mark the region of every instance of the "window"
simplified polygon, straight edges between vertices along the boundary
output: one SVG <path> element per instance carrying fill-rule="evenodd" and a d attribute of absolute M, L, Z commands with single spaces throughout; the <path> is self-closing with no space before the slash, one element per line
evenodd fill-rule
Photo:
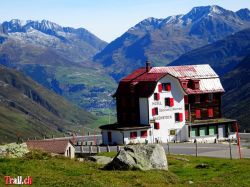
<path fill-rule="evenodd" d="M 137 138 L 137 132 L 135 130 L 134 132 L 130 132 L 130 138 L 133 139 Z"/>
<path fill-rule="evenodd" d="M 213 108 L 209 108 L 208 111 L 208 117 L 213 117 L 214 116 L 213 112 Z"/>
<path fill-rule="evenodd" d="M 158 84 L 158 92 L 162 92 L 162 84 L 160 84 L 162 83 Z"/>
<path fill-rule="evenodd" d="M 200 95 L 195 95 L 195 103 L 200 103 Z"/>
<path fill-rule="evenodd" d="M 112 132 L 108 132 L 108 142 L 112 142 Z"/>
<path fill-rule="evenodd" d="M 141 136 L 142 138 L 146 138 L 147 136 L 147 131 L 145 130 L 146 131 L 141 131 Z"/>
<path fill-rule="evenodd" d="M 188 104 L 188 95 L 186 95 L 185 94 L 184 99 L 185 104 Z"/>
<path fill-rule="evenodd" d="M 210 92 L 207 96 L 207 102 L 212 102 L 213 100 L 213 94 L 211 93 Z"/>
<path fill-rule="evenodd" d="M 196 110 L 196 117 L 197 119 L 201 118 L 201 110 Z"/>
<path fill-rule="evenodd" d="M 165 98 L 165 106 L 170 106 L 170 107 L 174 106 L 174 98 Z"/>
<path fill-rule="evenodd" d="M 160 123 L 159 122 L 155 122 L 154 125 L 154 129 L 160 129 Z"/>
<path fill-rule="evenodd" d="M 162 89 L 165 91 L 171 91 L 171 84 L 169 83 L 163 83 L 162 85 Z"/>
<path fill-rule="evenodd" d="M 160 93 L 154 93 L 154 100 L 158 101 L 159 99 L 160 101 Z"/>
<path fill-rule="evenodd" d="M 188 114 L 189 116 L 188 110 L 185 110 L 185 118 L 187 121 L 189 117 Z"/>
<path fill-rule="evenodd" d="M 175 113 L 175 121 L 178 122 L 182 122 L 183 120 L 183 114 L 181 113 Z"/>
<path fill-rule="evenodd" d="M 152 108 L 152 116 L 158 115 L 158 108 L 156 107 L 157 108 Z"/>

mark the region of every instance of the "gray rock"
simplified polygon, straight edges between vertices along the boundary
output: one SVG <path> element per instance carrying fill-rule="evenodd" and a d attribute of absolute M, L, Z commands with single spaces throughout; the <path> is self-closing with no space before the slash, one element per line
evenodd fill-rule
<path fill-rule="evenodd" d="M 124 147 L 124 150 L 120 150 L 115 158 L 110 163 L 105 166 L 106 169 L 110 169 L 127 170 L 132 169 L 149 170 L 153 169 L 168 170 L 168 167 L 166 155 L 164 149 L 161 145 L 157 144 L 150 144 L 146 145 L 129 145 Z"/>
<path fill-rule="evenodd" d="M 95 162 L 98 164 L 106 165 L 106 164 L 110 163 L 113 159 L 114 158 L 103 156 L 91 156 L 87 158 L 89 159 L 88 160 Z"/>

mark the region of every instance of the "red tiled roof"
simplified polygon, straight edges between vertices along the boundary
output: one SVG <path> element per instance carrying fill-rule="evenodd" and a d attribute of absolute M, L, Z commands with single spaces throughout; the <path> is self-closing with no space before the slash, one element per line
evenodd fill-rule
<path fill-rule="evenodd" d="M 153 92 L 158 81 L 162 78 L 168 74 L 179 79 L 180 82 L 184 80 L 200 80 L 201 88 L 196 90 L 188 88 L 184 89 L 187 94 L 211 93 L 214 92 L 225 92 L 221 84 L 218 76 L 211 67 L 207 64 L 204 65 L 196 65 L 178 66 L 156 67 L 152 67 L 148 73 L 145 68 L 140 68 L 136 70 L 120 81 L 118 88 L 114 96 L 115 97 L 118 95 L 131 95 L 129 94 L 135 95 L 139 97 L 149 97 Z"/>
<path fill-rule="evenodd" d="M 51 139 L 49 140 L 30 140 L 26 142 L 28 149 L 38 149 L 47 152 L 51 153 L 64 154 L 68 145 L 68 143 L 71 143 L 73 145 L 70 141 L 71 140 L 63 140 Z"/>

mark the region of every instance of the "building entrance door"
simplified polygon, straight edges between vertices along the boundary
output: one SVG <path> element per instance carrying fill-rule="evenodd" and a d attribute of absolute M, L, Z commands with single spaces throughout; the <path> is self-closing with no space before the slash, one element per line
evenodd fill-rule
<path fill-rule="evenodd" d="M 218 138 L 222 138 L 225 137 L 225 125 L 219 125 L 218 128 Z"/>

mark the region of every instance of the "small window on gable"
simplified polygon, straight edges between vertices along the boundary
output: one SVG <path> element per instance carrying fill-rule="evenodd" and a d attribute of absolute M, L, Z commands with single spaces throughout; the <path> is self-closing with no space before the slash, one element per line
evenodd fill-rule
<path fill-rule="evenodd" d="M 158 108 L 156 107 L 154 108 L 152 108 L 152 116 L 158 115 Z"/>
<path fill-rule="evenodd" d="M 160 93 L 154 93 L 154 100 L 158 101 L 159 99 L 160 101 Z"/>
<path fill-rule="evenodd" d="M 171 91 L 171 83 L 163 83 L 162 86 L 164 88 L 161 88 L 165 91 Z"/>
<path fill-rule="evenodd" d="M 145 130 L 146 131 L 141 131 L 141 136 L 142 138 L 146 138 L 147 136 L 147 131 Z"/>
<path fill-rule="evenodd" d="M 183 120 L 183 114 L 181 113 L 175 113 L 175 121 L 178 122 L 182 122 Z"/>
<path fill-rule="evenodd" d="M 168 106 L 173 107 L 174 105 L 174 98 L 165 98 L 165 106 Z"/>
<path fill-rule="evenodd" d="M 160 123 L 159 122 L 155 122 L 154 125 L 154 129 L 160 129 Z"/>
<path fill-rule="evenodd" d="M 137 132 L 135 130 L 134 132 L 130 132 L 130 138 L 133 139 L 137 138 Z"/>

